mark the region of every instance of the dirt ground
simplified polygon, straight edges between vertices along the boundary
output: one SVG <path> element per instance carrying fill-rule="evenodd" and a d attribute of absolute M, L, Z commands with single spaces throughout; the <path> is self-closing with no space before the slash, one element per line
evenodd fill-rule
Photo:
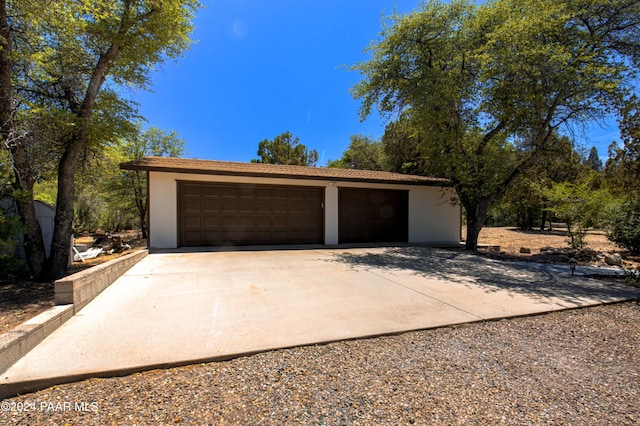
<path fill-rule="evenodd" d="M 500 250 L 505 252 L 506 255 L 522 258 L 525 260 L 536 254 L 540 253 L 540 249 L 544 247 L 563 248 L 569 248 L 569 239 L 565 230 L 561 229 L 549 230 L 542 231 L 538 230 L 521 230 L 517 228 L 507 227 L 486 227 L 481 230 L 479 237 L 479 245 L 482 244 L 500 246 Z M 608 239 L 604 230 L 589 230 L 585 239 L 587 247 L 591 248 L 599 252 L 601 251 L 610 253 L 623 251 Z M 520 248 L 529 248 L 532 252 L 528 254 L 520 253 Z M 466 229 L 463 227 L 462 237 L 466 237 Z"/>
<path fill-rule="evenodd" d="M 486 246 L 500 246 L 500 252 L 488 254 L 486 250 L 480 249 L 480 254 L 506 259 L 514 259 L 526 261 L 535 260 L 542 247 L 568 248 L 568 238 L 565 231 L 558 228 L 552 231 L 522 231 L 515 228 L 505 227 L 487 228 L 481 231 L 478 244 Z M 44 311 L 54 305 L 53 283 L 37 283 L 24 279 L 20 279 L 10 282 L 0 282 L 0 334 L 10 331 L 14 327 Z M 603 231 L 595 230 L 588 233 L 586 237 L 587 246 L 599 252 L 613 253 L 622 251 L 609 241 Z M 82 262 L 74 262 L 69 271 L 70 274 L 80 271 L 123 255 L 127 252 L 118 254 L 104 255 Z M 146 240 L 141 239 L 137 231 L 120 232 L 123 241 L 133 246 L 129 252 L 146 247 Z M 640 256 L 633 257 L 623 253 L 625 260 L 625 266 L 636 268 L 640 265 Z M 86 243 L 90 245 L 93 239 L 89 236 L 76 238 L 76 244 Z M 529 248 L 532 253 L 526 254 L 520 253 L 521 248 Z M 463 228 L 463 237 L 467 231 Z"/>
<path fill-rule="evenodd" d="M 486 227 L 481 230 L 478 241 L 479 248 L 478 254 L 500 259 L 552 263 L 568 263 L 570 256 L 550 256 L 542 254 L 541 249 L 550 247 L 559 251 L 563 249 L 570 250 L 569 238 L 566 232 L 562 227 L 558 226 L 553 230 L 522 230 L 511 227 Z M 595 251 L 598 256 L 594 258 L 582 258 L 576 254 L 578 264 L 604 267 L 608 266 L 603 259 L 606 254 L 620 253 L 623 259 L 622 268 L 640 270 L 640 256 L 631 254 L 617 246 L 608 239 L 604 230 L 588 230 L 585 239 L 585 247 Z M 463 241 L 466 234 L 466 230 L 463 226 L 462 235 Z M 492 251 L 491 248 L 498 249 Z"/>

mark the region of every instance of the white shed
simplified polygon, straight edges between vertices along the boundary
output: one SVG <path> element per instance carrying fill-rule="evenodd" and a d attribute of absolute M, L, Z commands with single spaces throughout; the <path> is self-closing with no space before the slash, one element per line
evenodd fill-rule
<path fill-rule="evenodd" d="M 50 255 L 50 252 L 53 236 L 55 213 L 55 207 L 47 203 L 35 199 L 34 203 L 35 211 L 37 219 L 40 225 L 43 238 L 46 258 Z M 14 200 L 10 198 L 3 198 L 0 202 L 0 206 L 11 215 L 18 215 L 18 211 Z M 23 247 L 22 248 L 24 240 L 23 235 L 16 236 L 19 242 L 20 248 L 18 256 L 23 259 L 26 257 Z"/>

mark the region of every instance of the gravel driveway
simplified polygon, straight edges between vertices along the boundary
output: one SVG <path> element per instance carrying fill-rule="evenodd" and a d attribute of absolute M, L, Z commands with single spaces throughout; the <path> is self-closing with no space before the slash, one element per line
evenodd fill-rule
<path fill-rule="evenodd" d="M 623 424 L 634 425 L 640 423 L 640 306 L 637 301 L 534 316 L 449 327 L 385 337 L 274 351 L 228 361 L 141 373 L 119 378 L 89 380 L 60 386 L 4 401 L 0 418 L 2 424 L 198 424 L 449 424 Z"/>

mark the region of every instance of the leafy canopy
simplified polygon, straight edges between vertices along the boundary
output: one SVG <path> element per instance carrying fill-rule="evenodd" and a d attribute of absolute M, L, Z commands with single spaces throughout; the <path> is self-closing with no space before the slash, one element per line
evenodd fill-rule
<path fill-rule="evenodd" d="M 277 136 L 272 140 L 265 139 L 259 143 L 257 154 L 260 158 L 251 160 L 251 162 L 258 163 L 307 166 L 315 166 L 318 159 L 318 152 L 314 149 L 310 150 L 304 145 L 299 143 L 299 138 L 295 137 L 288 131 Z"/>
<path fill-rule="evenodd" d="M 503 195 L 514 180 L 537 161 L 537 157 L 547 155 L 561 131 L 569 126 L 600 118 L 617 107 L 628 93 L 636 71 L 640 49 L 639 35 L 640 1 L 568 0 L 556 2 L 540 0 L 496 0 L 477 5 L 461 0 L 445 3 L 435 0 L 424 3 L 414 12 L 404 15 L 393 14 L 384 24 L 381 39 L 370 46 L 371 60 L 354 65 L 352 69 L 360 72 L 364 79 L 351 89 L 354 96 L 361 99 L 360 115 L 363 120 L 376 108 L 384 117 L 409 117 L 409 128 L 430 171 L 451 179 L 470 222 L 467 247 L 475 249 L 478 234 L 484 223 L 488 206 Z"/>
<path fill-rule="evenodd" d="M 340 159 L 329 161 L 328 168 L 347 168 L 363 170 L 385 170 L 385 162 L 382 142 L 373 140 L 369 137 L 360 135 L 352 135 L 350 138 L 350 144 Z"/>

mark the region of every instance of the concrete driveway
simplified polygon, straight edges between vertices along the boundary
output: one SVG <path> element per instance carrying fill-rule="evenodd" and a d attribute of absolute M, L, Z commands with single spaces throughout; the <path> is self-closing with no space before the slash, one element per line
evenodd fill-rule
<path fill-rule="evenodd" d="M 460 252 L 421 247 L 396 247 L 392 248 L 318 249 L 151 254 L 137 264 L 76 315 L 52 334 L 2 375 L 0 385 L 24 391 L 93 376 L 106 376 L 162 367 L 222 359 L 273 349 L 400 332 L 477 321 L 523 315 L 625 300 L 640 297 L 638 289 L 571 275 L 568 267 L 494 261 Z"/>

